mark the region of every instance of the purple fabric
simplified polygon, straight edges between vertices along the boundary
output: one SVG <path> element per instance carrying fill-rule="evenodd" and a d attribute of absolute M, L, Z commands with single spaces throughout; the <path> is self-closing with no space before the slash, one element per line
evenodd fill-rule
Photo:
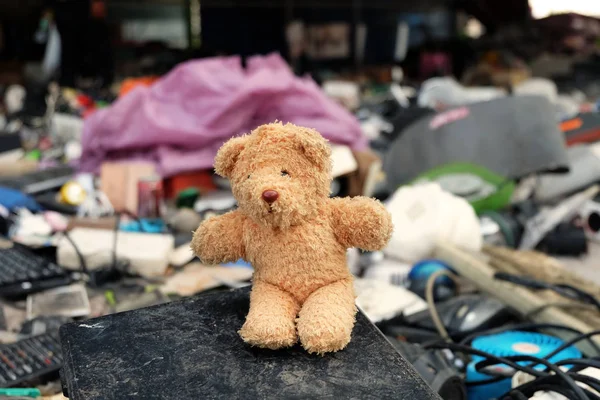
<path fill-rule="evenodd" d="M 98 110 L 85 120 L 82 141 L 83 150 L 80 165 L 82 172 L 97 172 L 102 162 L 106 160 L 150 160 L 156 164 L 158 173 L 168 176 L 187 171 L 211 168 L 216 152 L 225 141 L 233 136 L 249 132 L 257 126 L 277 120 L 313 128 L 334 143 L 347 145 L 358 151 L 367 145 L 367 139 L 363 136 L 358 120 L 349 112 L 325 95 L 311 78 L 297 78 L 278 54 L 250 58 L 244 70 L 239 57 L 215 58 L 191 61 L 180 65 L 150 87 L 136 88 L 107 108 Z"/>

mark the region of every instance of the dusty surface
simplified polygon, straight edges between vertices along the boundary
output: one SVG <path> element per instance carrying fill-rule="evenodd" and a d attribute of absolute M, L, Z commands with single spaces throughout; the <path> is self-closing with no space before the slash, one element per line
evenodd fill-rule
<path fill-rule="evenodd" d="M 248 289 L 238 290 L 198 296 L 167 304 L 62 326 L 61 335 L 67 363 L 63 372 L 71 400 L 160 399 L 273 398 L 400 399 L 439 399 L 409 365 L 362 314 L 358 315 L 352 342 L 345 350 L 324 356 L 311 355 L 298 346 L 285 350 L 260 350 L 246 345 L 237 334 L 249 307 Z"/>

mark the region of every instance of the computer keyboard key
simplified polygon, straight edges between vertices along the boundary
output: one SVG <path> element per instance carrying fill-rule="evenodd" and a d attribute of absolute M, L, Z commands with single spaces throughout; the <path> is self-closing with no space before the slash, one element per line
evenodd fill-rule
<path fill-rule="evenodd" d="M 63 269 L 59 266 L 43 258 L 21 246 L 15 246 L 9 249 L 0 249 L 0 296 L 22 296 L 42 290 L 50 289 L 54 287 L 63 286 L 70 283 L 70 275 Z"/>
<path fill-rule="evenodd" d="M 28 279 L 28 274 L 23 272 L 19 272 L 14 275 L 15 279 L 19 281 L 24 281 L 24 280 Z"/>
<path fill-rule="evenodd" d="M 31 270 L 27 271 L 27 276 L 32 279 L 37 279 L 41 276 L 39 272 L 34 270 Z"/>
<path fill-rule="evenodd" d="M 0 345 L 0 387 L 7 387 L 18 386 L 48 373 L 56 371 L 62 366 L 62 350 L 60 347 L 51 349 L 46 344 L 58 342 L 57 332 L 49 332 L 44 334 L 24 339 L 18 342 L 10 344 Z"/>

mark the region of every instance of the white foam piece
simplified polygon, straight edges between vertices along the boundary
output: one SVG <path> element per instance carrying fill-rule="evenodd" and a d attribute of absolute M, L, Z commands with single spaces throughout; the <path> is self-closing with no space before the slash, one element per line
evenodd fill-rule
<path fill-rule="evenodd" d="M 171 253 L 174 247 L 174 237 L 167 234 L 155 234 L 118 231 L 116 250 L 118 260 L 127 260 L 129 264 L 129 272 L 147 277 L 155 277 L 164 275 L 169 263 Z M 76 228 L 69 232 L 70 237 L 84 258 L 88 271 L 112 265 L 114 236 L 115 232 L 111 230 L 107 230 L 84 228 Z M 81 270 L 81 263 L 79 257 L 73 245 L 65 236 L 58 241 L 57 252 L 57 262 L 65 268 L 73 270 Z"/>

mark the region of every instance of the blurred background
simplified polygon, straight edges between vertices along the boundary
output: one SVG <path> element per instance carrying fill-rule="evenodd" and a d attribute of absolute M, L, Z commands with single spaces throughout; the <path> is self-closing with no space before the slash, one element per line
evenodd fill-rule
<path fill-rule="evenodd" d="M 228 182 L 213 173 L 214 156 L 224 141 L 275 120 L 316 128 L 332 145 L 334 166 L 331 196 L 372 196 L 382 201 L 392 215 L 396 231 L 384 252 L 348 252 L 348 266 L 356 277 L 357 304 L 444 399 L 492 399 L 526 382 L 474 366 L 477 360 L 420 346 L 436 340 L 476 342 L 488 329 L 518 329 L 524 336 L 495 338 L 478 349 L 513 357 L 527 352 L 515 342 L 533 344 L 541 358 L 565 343 L 565 330 L 547 331 L 542 324 L 562 324 L 571 334 L 600 330 L 600 269 L 600 3 L 585 0 L 33 0 L 0 0 L 0 389 L 7 387 L 35 387 L 39 394 L 59 394 L 58 370 L 63 363 L 56 332 L 62 323 L 158 304 L 204 292 L 248 285 L 253 267 L 244 261 L 218 266 L 204 266 L 190 251 L 191 232 L 207 217 L 226 213 L 237 206 Z M 1 353 L 39 334 L 57 357 L 33 372 L 1 357 Z M 598 352 L 568 346 L 569 358 L 598 357 Z M 470 384 L 493 377 L 496 383 Z M 589 343 L 600 345 L 596 335 Z"/>
<path fill-rule="evenodd" d="M 402 66 L 407 79 L 421 81 L 433 75 L 453 76 L 460 81 L 487 51 L 504 52 L 531 67 L 544 55 L 569 56 L 572 63 L 583 60 L 595 53 L 597 41 L 597 22 L 593 15 L 598 12 L 598 6 L 582 1 L 535 0 L 502 2 L 461 0 L 449 1 L 324 1 L 257 1 L 101 0 L 24 0 L 19 2 L 3 1 L 0 57 L 3 62 L 2 83 L 9 84 L 24 79 L 26 67 L 43 65 L 46 52 L 51 53 L 53 62 L 48 61 L 44 71 L 63 85 L 82 85 L 86 79 L 96 79 L 95 85 L 105 87 L 133 76 L 165 73 L 181 62 L 202 57 L 237 55 L 244 57 L 275 52 L 280 53 L 298 74 L 309 73 L 319 81 L 340 74 L 366 74 L 369 69 L 382 81 L 391 80 L 383 71 L 394 65 Z M 444 59 L 437 68 L 424 60 L 433 53 Z M 55 28 L 58 32 L 60 46 L 54 49 L 52 37 Z M 543 71 L 531 70 L 535 77 Z"/>

